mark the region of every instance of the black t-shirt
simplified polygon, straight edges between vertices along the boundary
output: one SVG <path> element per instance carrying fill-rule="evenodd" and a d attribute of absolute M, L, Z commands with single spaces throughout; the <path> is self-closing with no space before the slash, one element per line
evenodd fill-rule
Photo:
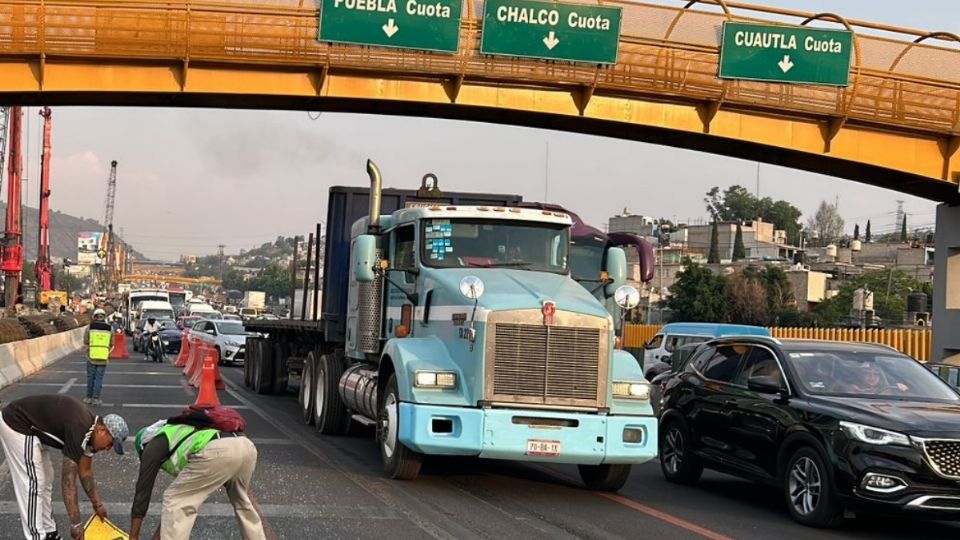
<path fill-rule="evenodd" d="M 13 430 L 24 435 L 37 436 L 43 444 L 61 450 L 65 456 L 78 463 L 83 454 L 92 455 L 92 429 L 97 418 L 85 405 L 75 398 L 67 395 L 37 395 L 16 400 L 10 403 L 0 411 L 4 422 Z"/>

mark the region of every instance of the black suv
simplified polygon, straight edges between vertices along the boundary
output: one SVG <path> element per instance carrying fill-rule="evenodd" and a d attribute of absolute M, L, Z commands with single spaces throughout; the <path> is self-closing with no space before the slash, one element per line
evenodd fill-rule
<path fill-rule="evenodd" d="M 943 519 L 960 518 L 960 395 L 920 363 L 892 349 L 880 345 L 777 340 L 770 338 L 737 337 L 713 340 L 699 348 L 682 373 L 670 379 L 664 394 L 659 443 L 661 470 L 668 481 L 687 484 L 696 483 L 705 467 L 784 488 L 788 510 L 796 521 L 810 526 L 836 526 L 842 521 L 845 507 L 855 511 L 904 511 Z"/>

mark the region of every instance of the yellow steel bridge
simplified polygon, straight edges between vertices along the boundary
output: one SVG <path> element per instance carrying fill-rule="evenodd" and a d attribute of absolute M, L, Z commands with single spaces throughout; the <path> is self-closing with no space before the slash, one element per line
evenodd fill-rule
<path fill-rule="evenodd" d="M 314 2 L 133 1 L 119 0 L 37 1 L 0 0 L 0 104 L 41 104 L 185 106 L 303 109 L 425 116 L 531 126 L 644 141 L 734 156 L 844 177 L 941 201 L 957 201 L 960 176 L 960 38 L 952 34 L 894 28 L 830 14 L 803 13 L 715 0 L 694 1 L 674 7 L 612 0 L 597 1 L 624 9 L 617 64 L 608 67 L 486 56 L 479 52 L 483 0 L 465 2 L 459 52 L 447 54 L 324 43 L 317 41 L 318 11 Z M 842 88 L 726 80 L 717 78 L 720 26 L 726 19 L 846 28 L 855 31 L 850 85 Z M 645 181 L 643 170 L 636 172 L 639 187 Z"/>

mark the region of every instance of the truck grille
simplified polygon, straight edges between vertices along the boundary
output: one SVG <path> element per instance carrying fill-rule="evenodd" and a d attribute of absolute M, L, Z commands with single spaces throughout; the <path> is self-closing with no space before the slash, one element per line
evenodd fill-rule
<path fill-rule="evenodd" d="M 944 477 L 952 479 L 960 479 L 960 440 L 923 440 L 923 447 L 929 461 L 933 465 L 936 472 Z"/>
<path fill-rule="evenodd" d="M 504 322 L 488 325 L 488 340 L 487 375 L 487 399 L 496 402 L 524 403 L 532 405 L 548 405 L 598 408 L 604 405 L 607 365 L 605 320 L 602 328 L 598 328 L 594 317 L 590 326 L 527 324 Z"/>

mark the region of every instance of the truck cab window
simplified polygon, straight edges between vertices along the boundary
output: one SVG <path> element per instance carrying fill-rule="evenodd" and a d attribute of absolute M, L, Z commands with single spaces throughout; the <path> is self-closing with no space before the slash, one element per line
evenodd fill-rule
<path fill-rule="evenodd" d="M 416 268 L 415 251 L 415 229 L 413 225 L 409 225 L 398 228 L 395 232 L 395 236 L 394 267 L 401 270 L 410 270 Z M 409 283 L 413 281 L 413 276 L 409 273 L 405 271 L 404 276 L 405 282 Z"/>

